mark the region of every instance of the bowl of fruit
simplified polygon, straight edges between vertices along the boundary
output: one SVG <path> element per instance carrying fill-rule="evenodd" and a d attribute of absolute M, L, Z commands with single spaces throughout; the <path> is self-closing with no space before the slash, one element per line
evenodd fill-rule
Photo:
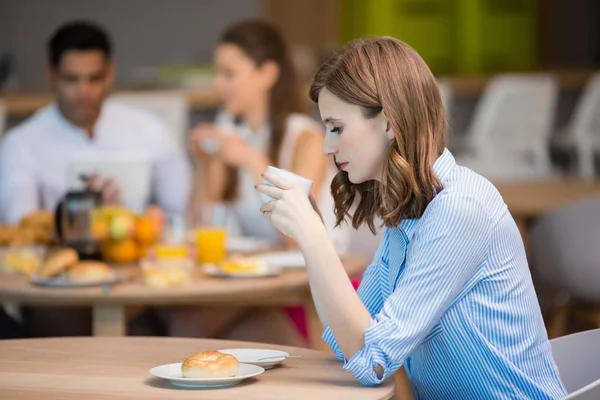
<path fill-rule="evenodd" d="M 104 206 L 95 210 L 92 217 L 92 235 L 102 243 L 102 253 L 105 261 L 117 264 L 135 263 L 144 257 L 148 249 L 160 240 L 162 233 L 164 217 L 162 211 L 157 206 L 151 206 L 139 215 L 127 208 L 120 206 Z"/>

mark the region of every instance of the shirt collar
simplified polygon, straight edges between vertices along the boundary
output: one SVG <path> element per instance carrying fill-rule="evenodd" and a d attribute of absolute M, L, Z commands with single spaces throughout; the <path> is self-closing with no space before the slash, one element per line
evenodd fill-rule
<path fill-rule="evenodd" d="M 94 139 L 90 139 L 87 132 L 83 129 L 75 125 L 68 120 L 62 113 L 57 103 L 55 101 L 51 106 L 52 111 L 58 124 L 66 130 L 87 140 L 95 140 L 98 134 L 99 129 L 98 128 L 101 122 L 105 109 L 105 104 L 103 104 L 100 114 L 96 123 L 94 127 Z"/>
<path fill-rule="evenodd" d="M 446 147 L 443 152 L 434 163 L 433 170 L 443 187 L 449 179 L 453 170 L 456 165 L 455 159 L 451 152 Z M 408 240 L 410 241 L 414 232 L 415 227 L 419 220 L 420 219 L 407 219 L 402 221 L 399 227 L 405 234 Z"/>
<path fill-rule="evenodd" d="M 449 179 L 453 169 L 456 167 L 456 162 L 454 157 L 450 151 L 446 147 L 442 154 L 438 157 L 433 166 L 433 170 L 441 184 L 444 185 Z"/>

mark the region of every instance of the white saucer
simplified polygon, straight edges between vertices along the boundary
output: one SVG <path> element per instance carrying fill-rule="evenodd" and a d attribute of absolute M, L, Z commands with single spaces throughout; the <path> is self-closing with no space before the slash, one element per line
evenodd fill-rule
<path fill-rule="evenodd" d="M 277 268 L 305 268 L 306 265 L 302 251 L 282 251 L 278 252 L 270 252 L 261 254 L 256 256 L 268 264 L 269 266 Z"/>
<path fill-rule="evenodd" d="M 218 350 L 222 353 L 230 354 L 237 358 L 240 363 L 252 364 L 266 369 L 270 369 L 284 361 L 285 357 L 289 356 L 289 353 L 283 351 L 267 349 L 236 348 L 238 349 L 228 349 Z M 258 361 L 257 360 L 264 357 L 275 357 L 280 356 L 276 358 L 269 358 L 268 360 Z"/>
<path fill-rule="evenodd" d="M 189 388 L 214 388 L 235 385 L 246 379 L 262 374 L 266 369 L 255 365 L 240 363 L 237 375 L 233 377 L 211 378 L 184 378 L 181 372 L 181 367 L 182 363 L 174 363 L 172 364 L 167 364 L 155 367 L 149 370 L 150 374 L 156 377 L 168 380 L 172 385 Z"/>
<path fill-rule="evenodd" d="M 36 274 L 31 276 L 30 281 L 35 284 L 42 286 L 59 287 L 84 287 L 108 285 L 117 283 L 125 279 L 125 275 L 112 271 L 106 278 L 102 279 L 86 281 L 71 281 L 64 275 L 51 278 L 43 278 Z"/>
<path fill-rule="evenodd" d="M 248 253 L 255 252 L 267 249 L 272 246 L 272 243 L 266 240 L 257 238 L 238 236 L 228 237 L 226 244 L 228 253 Z"/>
<path fill-rule="evenodd" d="M 274 267 L 267 265 L 267 268 L 263 271 L 259 272 L 245 273 L 227 273 L 222 271 L 217 265 L 213 264 L 202 264 L 202 271 L 209 276 L 225 278 L 251 278 L 270 277 L 275 276 L 280 274 L 281 270 L 280 268 Z"/>

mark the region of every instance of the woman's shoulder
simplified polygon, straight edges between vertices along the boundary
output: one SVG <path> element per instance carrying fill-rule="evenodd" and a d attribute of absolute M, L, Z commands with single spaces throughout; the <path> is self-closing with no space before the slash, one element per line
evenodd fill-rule
<path fill-rule="evenodd" d="M 286 122 L 286 134 L 291 135 L 298 135 L 305 132 L 321 134 L 323 131 L 323 127 L 313 118 L 308 115 L 300 113 L 293 113 L 288 116 Z"/>
<path fill-rule="evenodd" d="M 466 168 L 458 166 L 454 171 L 450 179 L 445 182 L 443 189 L 433 201 L 437 201 L 447 207 L 462 210 L 469 209 L 469 205 L 473 205 L 484 210 L 489 215 L 492 220 L 496 220 L 506 209 L 506 205 L 501 195 L 495 186 L 488 180 L 482 176 Z"/>
<path fill-rule="evenodd" d="M 493 189 L 489 189 L 484 186 L 474 186 L 460 182 L 445 188 L 436 195 L 426 208 L 417 225 L 416 230 L 423 227 L 431 228 L 432 233 L 444 227 L 459 226 L 481 229 L 487 231 L 495 226 L 507 209 L 502 199 Z"/>

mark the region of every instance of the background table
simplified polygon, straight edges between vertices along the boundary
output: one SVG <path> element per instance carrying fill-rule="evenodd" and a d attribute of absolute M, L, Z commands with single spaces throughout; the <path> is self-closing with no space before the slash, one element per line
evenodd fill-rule
<path fill-rule="evenodd" d="M 135 266 L 128 267 L 116 267 L 124 270 L 132 276 L 130 281 L 110 287 L 66 288 L 58 288 L 37 286 L 31 283 L 24 277 L 17 275 L 2 276 L 0 280 L 0 302 L 12 302 L 22 305 L 49 306 L 88 306 L 93 308 L 93 335 L 98 336 L 121 336 L 126 334 L 125 306 L 215 305 L 268 306 L 304 305 L 308 310 L 309 339 L 313 347 L 324 348 L 321 338 L 322 330 L 310 293 L 307 273 L 305 269 L 285 269 L 279 276 L 262 278 L 232 279 L 208 277 L 199 272 L 198 277 L 190 286 L 175 288 L 159 289 L 148 287 L 141 282 L 140 268 Z M 358 255 L 348 254 L 342 258 L 343 264 L 349 276 L 361 275 L 368 263 Z"/>
<path fill-rule="evenodd" d="M 594 196 L 600 196 L 600 181 L 589 181 L 570 178 L 572 179 L 552 179 L 533 181 L 496 183 L 495 185 L 501 194 L 520 230 L 526 246 L 530 225 L 538 218 L 558 210 L 563 207 L 578 201 Z"/>
<path fill-rule="evenodd" d="M 11 340 L 0 341 L 0 398 L 25 400 L 58 399 L 94 400 L 99 399 L 125 400 L 142 399 L 287 399 L 390 399 L 394 392 L 394 379 L 389 379 L 378 387 L 363 387 L 349 372 L 342 370 L 342 364 L 330 355 L 313 350 L 253 343 L 196 339 L 154 338 L 129 337 L 125 338 L 70 338 Z M 168 382 L 150 375 L 148 369 L 163 364 L 179 362 L 201 351 L 240 347 L 281 349 L 291 354 L 301 354 L 303 358 L 286 360 L 282 365 L 234 386 L 217 389 L 184 389 L 173 386 Z"/>

